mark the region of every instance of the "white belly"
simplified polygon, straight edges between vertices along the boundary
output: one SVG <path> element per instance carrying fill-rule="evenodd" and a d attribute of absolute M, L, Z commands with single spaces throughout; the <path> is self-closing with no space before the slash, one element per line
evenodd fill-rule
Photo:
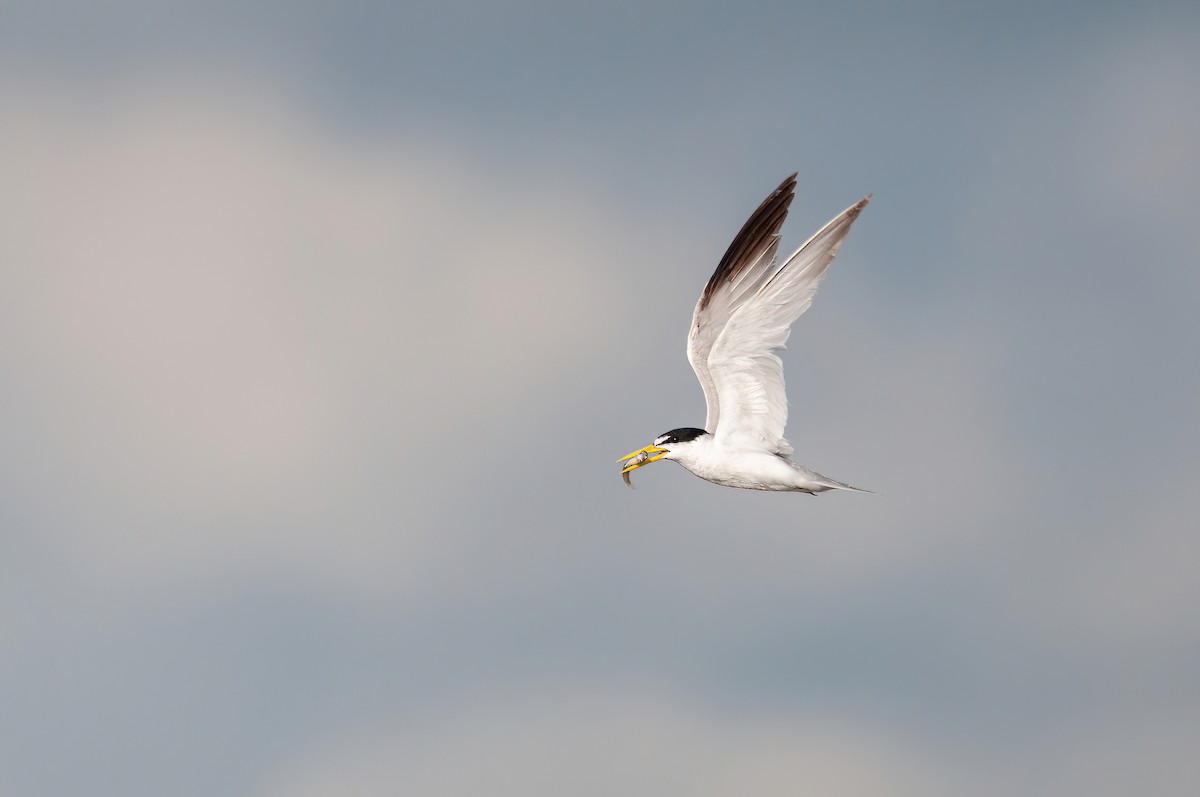
<path fill-rule="evenodd" d="M 721 456 L 710 456 L 694 461 L 680 463 L 698 477 L 720 485 L 737 488 L 776 491 L 798 491 L 819 492 L 830 488 L 813 479 L 810 471 L 772 454 L 757 452 L 731 452 Z"/>

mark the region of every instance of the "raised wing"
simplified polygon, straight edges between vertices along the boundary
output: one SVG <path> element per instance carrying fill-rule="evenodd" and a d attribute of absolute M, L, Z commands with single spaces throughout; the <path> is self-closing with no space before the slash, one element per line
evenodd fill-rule
<path fill-rule="evenodd" d="M 707 284 L 695 308 L 688 339 L 688 358 L 703 389 L 707 405 L 706 430 L 715 434 L 720 412 L 720 404 L 717 386 L 710 372 L 709 361 L 713 347 L 724 328 L 745 297 L 773 271 L 775 254 L 779 243 L 779 233 L 794 195 L 797 174 L 793 173 L 769 196 L 749 218 L 735 237 Z"/>
<path fill-rule="evenodd" d="M 834 218 L 777 268 L 769 266 L 750 279 L 720 281 L 707 306 L 723 306 L 726 319 L 707 350 L 706 375 L 716 399 L 719 417 L 712 417 L 713 400 L 709 401 L 711 431 L 723 445 L 770 449 L 787 456 L 792 449 L 783 436 L 787 418 L 787 401 L 782 363 L 776 353 L 785 347 L 792 323 L 809 307 L 820 281 L 843 242 L 854 220 L 869 201 L 869 195 Z M 696 312 L 700 316 L 706 315 L 703 296 Z"/>

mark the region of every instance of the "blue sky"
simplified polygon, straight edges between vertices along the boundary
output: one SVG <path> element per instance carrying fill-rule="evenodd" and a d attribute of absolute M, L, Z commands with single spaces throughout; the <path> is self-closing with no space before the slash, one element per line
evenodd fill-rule
<path fill-rule="evenodd" d="M 1181 4 L 919 5 L 474 4 L 114 4 L 10 3 L 0 28 L 0 719 L 0 791 L 10 795 L 641 794 L 1191 794 L 1200 786 L 1200 634 L 1194 484 L 1200 473 L 1199 273 L 1200 77 L 1197 12 Z M 613 459 L 670 428 L 703 422 L 703 400 L 683 353 L 686 323 L 700 288 L 747 214 L 791 170 L 800 178 L 782 246 L 796 245 L 859 195 L 875 193 L 784 355 L 798 460 L 879 495 L 764 495 L 718 489 L 669 464 L 638 470 L 636 493 L 622 486 Z"/>

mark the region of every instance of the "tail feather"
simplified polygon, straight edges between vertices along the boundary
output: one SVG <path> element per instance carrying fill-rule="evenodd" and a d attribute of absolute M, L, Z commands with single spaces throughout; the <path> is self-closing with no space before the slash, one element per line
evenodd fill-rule
<path fill-rule="evenodd" d="M 875 492 L 846 484 L 812 471 L 808 471 L 816 488 L 815 492 L 819 492 L 829 490 L 843 490 L 871 494 Z"/>

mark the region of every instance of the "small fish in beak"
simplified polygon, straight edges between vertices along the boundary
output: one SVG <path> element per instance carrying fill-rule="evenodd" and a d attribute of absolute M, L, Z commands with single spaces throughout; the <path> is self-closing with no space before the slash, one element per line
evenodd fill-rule
<path fill-rule="evenodd" d="M 623 463 L 622 478 L 626 485 L 633 489 L 633 485 L 629 475 L 631 471 L 648 463 L 662 458 L 669 450 L 651 445 L 618 459 L 618 463 Z"/>
<path fill-rule="evenodd" d="M 622 472 L 622 477 L 626 485 L 633 489 L 634 487 L 631 480 L 630 472 L 637 467 L 645 463 L 649 458 L 650 454 L 646 451 L 639 451 L 637 455 L 625 462 L 625 466 Z"/>

